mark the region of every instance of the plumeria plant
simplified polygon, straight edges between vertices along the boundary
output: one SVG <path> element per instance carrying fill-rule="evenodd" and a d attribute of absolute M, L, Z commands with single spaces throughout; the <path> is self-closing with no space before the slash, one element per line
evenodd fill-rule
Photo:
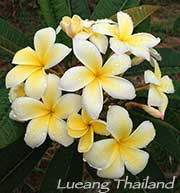
<path fill-rule="evenodd" d="M 86 1 L 82 1 L 79 5 L 75 7 L 75 1 L 70 1 L 72 10 L 65 0 L 57 1 L 58 5 L 53 2 L 51 6 L 45 1 L 39 0 L 42 13 L 48 26 L 42 28 L 35 32 L 32 44 L 23 46 L 19 49 L 15 49 L 4 42 L 0 41 L 3 52 L 8 51 L 12 53 L 12 67 L 5 77 L 5 88 L 1 88 L 1 92 L 8 92 L 8 96 L 4 94 L 1 100 L 1 117 L 0 144 L 1 149 L 0 156 L 1 170 L 0 192 L 10 193 L 21 182 L 15 178 L 20 172 L 20 179 L 24 178 L 34 167 L 49 147 L 55 143 L 60 145 L 47 170 L 40 192 L 57 192 L 57 182 L 60 177 L 65 181 L 82 181 L 83 169 L 92 176 L 101 180 L 105 178 L 112 179 L 122 178 L 126 175 L 140 179 L 144 176 L 150 176 L 155 180 L 162 180 L 164 177 L 155 160 L 154 150 L 157 146 L 168 153 L 168 157 L 174 160 L 179 160 L 180 154 L 179 144 L 177 140 L 179 119 L 175 115 L 179 110 L 175 103 L 180 100 L 177 92 L 180 87 L 178 82 L 171 79 L 166 68 L 167 57 L 178 57 L 176 52 L 172 54 L 170 50 L 156 49 L 161 39 L 148 32 L 149 16 L 159 7 L 148 5 L 139 5 L 139 1 L 125 1 L 116 1 L 116 3 L 109 1 L 102 7 L 104 0 L 100 0 L 97 6 L 90 17 Z M 19 46 L 22 40 L 26 39 L 23 33 L 16 41 Z M 8 181 L 13 180 L 13 185 L 7 186 Z M 141 83 L 134 77 L 139 75 Z M 3 106 L 5 102 L 9 101 L 10 105 Z M 5 30 L 3 36 L 9 37 Z M 4 21 L 4 26 L 11 28 Z M 20 171 L 22 166 L 25 171 Z"/>

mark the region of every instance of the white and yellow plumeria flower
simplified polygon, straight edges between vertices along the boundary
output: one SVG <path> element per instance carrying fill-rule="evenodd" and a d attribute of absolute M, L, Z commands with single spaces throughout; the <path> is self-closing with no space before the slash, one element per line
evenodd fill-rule
<path fill-rule="evenodd" d="M 136 56 L 146 58 L 149 62 L 150 58 L 150 53 L 149 48 L 151 48 L 155 46 L 160 42 L 160 38 L 156 38 L 152 35 L 148 33 L 140 33 L 132 34 L 133 32 L 133 22 L 131 17 L 127 14 L 121 11 L 117 13 L 117 16 L 118 24 L 114 25 L 115 24 L 111 25 L 107 23 L 101 23 L 93 25 L 93 30 L 96 32 L 107 35 L 112 36 L 112 38 L 110 38 L 110 46 L 112 50 L 116 53 L 124 53 L 128 51 L 129 51 Z"/>
<path fill-rule="evenodd" d="M 109 135 L 109 133 L 107 129 L 107 126 L 105 122 L 101 120 L 92 119 L 83 108 L 81 115 L 77 114 L 73 114 L 69 116 L 67 123 L 68 127 L 68 133 L 71 137 L 76 138 L 80 138 L 78 147 L 78 151 L 81 153 L 84 152 L 88 152 L 91 148 L 94 142 L 94 133 L 107 136 Z"/>
<path fill-rule="evenodd" d="M 34 42 L 35 50 L 29 47 L 27 47 L 17 52 L 14 57 L 12 63 L 19 65 L 15 67 L 6 75 L 6 87 L 9 88 L 15 87 L 20 84 L 26 80 L 25 85 L 25 92 L 28 96 L 39 99 L 43 94 L 47 86 L 47 77 L 45 71 L 46 70 L 56 65 L 61 61 L 70 53 L 71 49 L 64 45 L 59 43 L 55 43 L 56 35 L 54 28 L 45 28 L 37 31 L 34 37 Z"/>
<path fill-rule="evenodd" d="M 65 72 L 60 81 L 60 88 L 66 91 L 74 92 L 84 87 L 82 96 L 83 104 L 89 115 L 94 119 L 98 118 L 103 106 L 103 93 L 102 88 L 111 96 L 116 99 L 133 99 L 135 96 L 135 91 L 134 87 L 131 82 L 123 78 L 116 76 L 114 76 L 125 72 L 131 65 L 131 61 L 128 55 L 117 55 L 115 54 L 110 57 L 106 63 L 102 67 L 102 57 L 100 53 L 96 47 L 92 43 L 88 41 L 82 41 L 78 40 L 74 42 L 74 52 L 76 56 L 85 66 L 79 66 L 73 67 Z"/>
<path fill-rule="evenodd" d="M 159 66 L 159 65 L 156 61 L 154 68 L 155 66 L 155 70 L 154 74 L 153 72 L 149 70 L 145 71 L 144 77 L 145 79 L 145 83 L 150 83 L 150 86 L 148 96 L 148 105 L 158 107 L 161 113 L 164 115 L 168 104 L 168 98 L 165 93 L 170 94 L 168 93 L 173 93 L 175 92 L 173 84 L 171 78 L 170 78 L 166 75 L 162 77 L 161 76 L 161 72 Z"/>
<path fill-rule="evenodd" d="M 89 38 L 90 41 L 94 44 L 95 44 L 101 53 L 105 54 L 106 51 L 108 46 L 108 38 L 104 35 L 97 33 L 92 30 L 92 25 L 96 22 L 94 21 L 81 19 L 78 15 L 75 15 L 71 18 L 67 16 L 63 17 L 62 21 L 60 23 L 60 28 L 61 28 L 65 31 L 67 35 L 73 39 L 75 38 L 84 39 L 84 40 Z M 102 20 L 101 22 L 109 22 L 109 20 Z M 99 22 L 101 21 L 97 21 Z"/>
<path fill-rule="evenodd" d="M 73 138 L 70 137 L 67 132 L 67 127 L 66 122 L 62 119 L 67 119 L 69 115 L 70 115 L 79 111 L 81 107 L 81 96 L 74 94 L 68 94 L 61 96 L 61 90 L 58 89 L 58 85 L 59 79 L 56 75 L 50 74 L 47 77 L 47 88 L 42 98 L 42 102 L 36 99 L 28 97 L 22 97 L 18 98 L 13 102 L 12 107 L 12 112 L 14 117 L 18 120 L 22 121 L 26 121 L 31 120 L 28 124 L 27 129 L 25 136 L 25 141 L 30 147 L 34 148 L 40 146 L 45 140 L 48 134 L 51 139 L 65 146 L 67 146 L 73 143 Z"/>
<path fill-rule="evenodd" d="M 119 178 L 123 176 L 126 165 L 126 169 L 134 175 L 139 173 L 146 167 L 149 157 L 148 153 L 140 149 L 145 147 L 154 139 L 155 135 L 155 130 L 153 125 L 151 122 L 147 121 L 142 122 L 132 134 L 132 121 L 129 116 L 128 112 L 124 108 L 114 105 L 116 106 L 111 106 L 108 112 L 107 117 L 107 122 L 109 131 L 114 138 L 105 139 L 95 142 L 93 146 L 90 151 L 84 154 L 84 160 L 88 162 L 94 168 L 98 169 L 98 176 L 105 178 Z"/>

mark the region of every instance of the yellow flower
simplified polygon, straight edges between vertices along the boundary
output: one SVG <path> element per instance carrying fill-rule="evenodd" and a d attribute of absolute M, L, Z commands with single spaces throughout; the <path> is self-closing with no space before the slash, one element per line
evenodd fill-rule
<path fill-rule="evenodd" d="M 156 38 L 152 35 L 148 33 L 140 33 L 132 34 L 133 32 L 133 22 L 131 18 L 128 14 L 125 13 L 121 11 L 117 13 L 117 16 L 118 24 L 114 25 L 114 24 L 111 25 L 107 23 L 103 23 L 95 24 L 92 29 L 96 32 L 107 35 L 112 36 L 112 38 L 110 38 L 110 46 L 112 50 L 116 53 L 124 53 L 128 51 L 129 51 L 133 54 L 138 57 L 142 57 L 148 60 L 149 62 L 150 58 L 150 53 L 149 48 L 151 48 L 155 46 L 160 42 L 160 38 Z"/>
<path fill-rule="evenodd" d="M 92 43 L 88 41 L 76 40 L 73 45 L 74 49 L 75 56 L 86 66 L 79 66 L 73 67 L 65 72 L 60 81 L 60 88 L 66 91 L 74 92 L 84 87 L 82 96 L 83 104 L 89 115 L 94 119 L 98 118 L 103 106 L 103 94 L 102 89 L 104 89 L 108 94 L 114 98 L 119 99 L 133 99 L 135 96 L 135 91 L 134 87 L 131 82 L 123 78 L 114 75 L 123 74 L 131 65 L 131 61 L 128 55 L 119 55 L 115 54 L 111 56 L 102 67 L 102 57 L 100 53 L 96 47 Z"/>
<path fill-rule="evenodd" d="M 71 18 L 67 16 L 63 17 L 62 21 L 60 23 L 60 28 L 61 28 L 65 31 L 67 35 L 73 39 L 76 38 L 83 39 L 85 40 L 89 38 L 90 41 L 94 44 L 95 44 L 101 53 L 105 54 L 106 51 L 108 46 L 108 40 L 106 36 L 95 32 L 92 30 L 92 26 L 95 22 L 96 21 L 89 20 L 85 20 L 81 19 L 78 15 L 75 15 Z M 101 20 L 97 22 L 111 22 L 108 20 Z"/>
<path fill-rule="evenodd" d="M 173 93 L 175 92 L 173 84 L 171 79 L 166 75 L 162 77 L 161 76 L 161 72 L 158 64 L 156 61 L 155 66 L 155 70 L 154 74 L 153 72 L 149 70 L 145 71 L 144 77 L 145 79 L 145 83 L 150 83 L 150 86 L 148 96 L 148 105 L 153 106 L 155 106 L 159 108 L 160 112 L 164 115 L 168 104 L 168 99 L 165 93 L 170 94 L 168 93 Z"/>
<path fill-rule="evenodd" d="M 18 98 L 13 102 L 12 107 L 12 111 L 13 117 L 20 121 L 25 121 L 32 120 L 28 123 L 27 130 L 25 136 L 25 141 L 30 147 L 34 148 L 40 146 L 45 140 L 48 134 L 51 139 L 65 146 L 69 145 L 73 142 L 73 138 L 70 137 L 67 132 L 67 127 L 66 122 L 62 119 L 67 119 L 69 115 L 70 115 L 79 111 L 81 107 L 81 96 L 74 94 L 68 94 L 61 96 L 61 90 L 58 89 L 58 85 L 59 79 L 56 75 L 50 74 L 47 77 L 47 88 L 42 98 L 42 102 L 36 99 L 28 97 L 22 97 Z"/>
<path fill-rule="evenodd" d="M 34 37 L 34 42 L 35 50 L 29 47 L 27 47 L 17 52 L 14 57 L 12 63 L 19 65 L 15 67 L 6 75 L 6 87 L 9 88 L 15 87 L 20 84 L 26 80 L 25 85 L 25 92 L 28 96 L 39 99 L 43 94 L 47 86 L 47 77 L 45 71 L 46 70 L 54 66 L 64 59 L 71 51 L 68 47 L 64 45 L 59 43 L 55 43 L 56 36 L 54 28 L 45 28 L 37 31 Z"/>
<path fill-rule="evenodd" d="M 22 83 L 18 85 L 17 86 L 10 89 L 9 94 L 9 100 L 11 103 L 17 98 L 26 96 L 24 89 L 24 83 Z"/>
<path fill-rule="evenodd" d="M 109 132 L 107 131 L 107 127 L 105 122 L 101 120 L 92 119 L 87 113 L 85 110 L 82 110 L 82 115 L 77 114 L 73 114 L 69 116 L 67 123 L 68 127 L 68 133 L 71 137 L 76 138 L 80 138 L 78 147 L 78 151 L 81 153 L 84 152 L 88 152 L 91 148 L 94 142 L 94 133 L 102 135 L 109 135 Z"/>
<path fill-rule="evenodd" d="M 145 147 L 154 139 L 155 135 L 155 131 L 154 127 L 151 122 L 147 121 L 142 122 L 132 134 L 132 121 L 129 116 L 128 112 L 124 108 L 114 105 L 116 106 L 111 106 L 108 112 L 107 117 L 107 122 L 109 131 L 114 138 L 106 139 L 95 142 L 90 151 L 84 154 L 84 158 L 90 165 L 98 170 L 97 174 L 101 177 L 106 178 L 119 178 L 123 176 L 126 167 L 128 171 L 135 175 L 139 173 L 146 167 L 149 157 L 148 153 L 140 149 Z"/>

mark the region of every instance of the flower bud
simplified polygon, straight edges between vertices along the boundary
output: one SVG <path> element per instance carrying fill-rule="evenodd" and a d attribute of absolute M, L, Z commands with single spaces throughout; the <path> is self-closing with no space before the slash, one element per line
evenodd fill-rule
<path fill-rule="evenodd" d="M 141 64 L 144 60 L 144 58 L 140 57 L 134 57 L 132 60 L 132 64 L 133 66 Z"/>
<path fill-rule="evenodd" d="M 164 114 L 163 114 L 157 109 L 153 107 L 146 105 L 142 105 L 142 109 L 146 112 L 152 116 L 156 118 L 160 118 L 162 121 L 164 118 Z"/>
<path fill-rule="evenodd" d="M 150 48 L 150 55 L 155 59 L 158 61 L 161 61 L 162 59 L 161 55 L 153 48 Z"/>
<path fill-rule="evenodd" d="M 138 108 L 142 109 L 150 115 L 156 118 L 160 118 L 162 121 L 164 118 L 164 114 L 162 112 L 155 108 L 151 106 L 145 105 L 140 103 L 134 102 L 129 102 L 125 104 L 126 108 L 131 109 L 135 107 Z"/>
<path fill-rule="evenodd" d="M 60 23 L 60 27 L 66 32 L 68 36 L 72 38 L 76 35 L 83 30 L 83 22 L 81 18 L 79 16 L 75 15 L 71 18 L 67 16 L 63 17 L 62 21 Z"/>

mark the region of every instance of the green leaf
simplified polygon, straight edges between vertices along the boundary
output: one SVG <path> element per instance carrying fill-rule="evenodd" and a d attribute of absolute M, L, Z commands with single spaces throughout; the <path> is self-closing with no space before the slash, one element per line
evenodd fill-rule
<path fill-rule="evenodd" d="M 40 6 L 41 12 L 47 25 L 51 27 L 57 27 L 59 21 L 57 21 L 55 15 L 54 10 L 52 4 L 52 0 L 40 0 L 38 1 Z"/>
<path fill-rule="evenodd" d="M 157 50 L 161 55 L 162 57 L 162 61 L 159 62 L 162 73 L 163 74 L 165 75 L 166 74 L 168 75 L 180 73 L 180 53 L 178 52 L 172 51 L 171 49 L 163 48 L 158 48 Z M 144 61 L 144 62 L 136 66 L 134 66 L 128 70 L 128 71 L 124 74 L 128 76 L 143 75 L 144 73 L 144 71 L 148 69 L 153 70 L 153 69 L 150 64 L 146 61 Z"/>
<path fill-rule="evenodd" d="M 78 190 L 74 190 L 74 188 L 72 191 L 68 190 L 68 191 L 58 188 L 57 187 L 60 182 L 59 180 L 61 180 L 61 187 L 66 184 L 67 181 L 74 182 L 78 182 L 82 180 L 82 175 L 83 163 L 81 154 L 77 153 L 77 146 L 74 144 L 68 147 L 60 147 L 60 148 L 55 155 L 50 164 L 41 188 L 40 193 L 51 193 L 49 192 L 58 193 L 70 193 L 70 192 L 74 193 L 79 192 Z"/>
<path fill-rule="evenodd" d="M 178 80 L 173 80 L 173 84 L 175 89 L 175 93 L 167 95 L 170 97 L 171 100 L 177 99 L 175 100 L 180 100 L 180 81 Z M 180 111 L 180 107 L 179 105 L 179 109 Z M 177 109 L 177 106 L 176 107 Z"/>
<path fill-rule="evenodd" d="M 112 1 L 104 0 L 100 0 L 97 5 L 94 11 L 91 16 L 91 19 L 100 19 L 109 18 L 113 16 L 117 12 L 126 8 L 128 8 L 132 6 L 136 6 L 139 5 L 140 0 L 110 0 Z"/>
<path fill-rule="evenodd" d="M 179 15 L 174 23 L 173 28 L 173 32 L 178 35 L 180 32 L 180 17 Z"/>
<path fill-rule="evenodd" d="M 58 25 L 60 21 L 62 18 L 62 17 L 66 16 L 70 16 L 72 15 L 71 12 L 70 1 L 68 0 L 51 0 L 54 11 L 56 18 L 57 25 Z"/>
<path fill-rule="evenodd" d="M 39 0 L 39 4 L 40 6 L 41 12 L 48 26 L 54 27 L 54 28 L 58 26 L 59 23 L 63 16 L 71 16 L 71 10 L 69 0 Z"/>
<path fill-rule="evenodd" d="M 141 32 L 146 32 L 150 33 L 151 27 L 151 18 L 149 17 L 146 19 L 141 23 L 137 26 L 136 25 L 135 32 L 135 33 L 138 32 L 136 33 Z"/>
<path fill-rule="evenodd" d="M 22 48 L 28 46 L 26 45 L 31 45 L 30 39 L 26 37 L 22 32 L 18 30 L 14 27 L 11 25 L 6 21 L 0 18 L 0 50 L 1 50 L 5 53 L 9 54 L 9 55 L 13 56 L 16 51 Z"/>
<path fill-rule="evenodd" d="M 0 169 L 0 192 L 7 193 L 12 193 L 13 189 L 15 189 L 32 170 L 41 158 L 49 146 L 49 142 L 47 141 L 41 146 L 40 147 L 36 149 L 32 149 L 30 148 L 25 144 L 23 139 L 21 139 L 7 147 L 2 150 L 0 150 L 0 164 L 1 162 Z"/>
<path fill-rule="evenodd" d="M 168 123 L 165 121 L 164 121 L 147 116 L 142 113 L 139 113 L 134 111 L 130 111 L 131 116 L 133 119 L 136 125 L 140 124 L 141 122 L 145 120 L 149 120 L 153 123 L 156 130 L 156 136 L 155 140 L 160 146 L 177 160 L 180 161 L 180 148 L 177 141 L 178 129 L 177 129 L 169 123 Z"/>
<path fill-rule="evenodd" d="M 138 174 L 138 178 L 141 182 L 147 177 L 149 177 L 149 182 L 162 182 L 167 183 L 167 181 L 164 175 L 159 167 L 156 163 L 154 159 L 151 156 L 150 158 L 147 165 L 144 170 L 140 173 Z M 159 189 L 152 189 L 148 190 L 148 193 L 171 193 L 171 191 L 167 189 L 163 189 L 157 188 Z"/>
<path fill-rule="evenodd" d="M 175 127 L 180 131 L 180 126 L 179 128 L 180 122 L 180 81 L 174 80 L 173 79 L 174 89 L 175 87 L 175 92 L 174 94 L 170 94 L 168 95 L 169 101 L 168 107 L 166 111 L 165 118 L 166 121 L 171 124 Z"/>
<path fill-rule="evenodd" d="M 138 25 L 151 15 L 160 8 L 158 7 L 160 6 L 150 5 L 143 5 L 141 6 L 135 7 L 124 10 L 125 13 L 129 14 L 132 18 L 134 25 L 135 28 Z"/>
<path fill-rule="evenodd" d="M 178 127 L 176 126 L 179 126 L 180 124 L 180 109 L 176 110 L 175 108 L 171 108 L 171 106 L 169 106 L 166 111 L 165 117 L 165 121 L 169 123 L 175 127 L 176 127 L 177 127 L 178 131 L 180 132 L 180 127 Z M 178 101 L 179 102 L 180 104 L 180 101 Z"/>
<path fill-rule="evenodd" d="M 71 16 L 71 10 L 69 0 L 39 0 L 40 8 L 41 8 L 41 12 L 44 17 L 45 21 L 47 24 L 47 25 L 52 27 L 55 28 L 59 25 L 59 23 L 63 16 Z M 57 41 L 65 44 L 68 46 L 72 45 L 71 44 L 70 38 L 62 31 L 57 35 Z"/>
<path fill-rule="evenodd" d="M 1 60 L 5 61 L 7 63 L 11 63 L 12 57 L 13 56 L 12 53 L 8 52 L 7 52 L 4 50 L 0 48 L 0 56 Z"/>
<path fill-rule="evenodd" d="M 79 1 L 75 0 L 70 0 L 72 12 L 72 16 L 74 14 L 76 14 L 83 18 L 84 19 L 88 19 L 90 15 L 90 11 L 89 9 L 87 0 L 77 0 Z"/>
<path fill-rule="evenodd" d="M 0 71 L 0 88 L 3 88 L 5 84 L 5 80 L 6 72 L 4 71 Z"/>
<path fill-rule="evenodd" d="M 24 133 L 25 129 L 25 125 L 22 123 L 17 122 L 10 119 L 9 116 L 10 109 L 10 105 L 8 97 L 8 90 L 6 89 L 0 89 L 0 109 L 1 107 L 0 114 L 0 149 L 3 148 L 12 143 L 22 136 Z"/>

